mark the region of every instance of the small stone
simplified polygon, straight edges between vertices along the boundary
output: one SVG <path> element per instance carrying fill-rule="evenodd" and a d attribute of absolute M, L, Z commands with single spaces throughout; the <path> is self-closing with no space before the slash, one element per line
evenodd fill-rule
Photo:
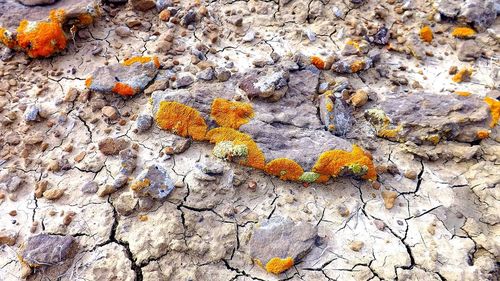
<path fill-rule="evenodd" d="M 394 206 L 395 201 L 397 197 L 397 192 L 389 191 L 382 191 L 382 197 L 384 201 L 384 206 L 385 204 L 386 209 L 392 209 Z"/>
<path fill-rule="evenodd" d="M 133 196 L 132 194 L 128 193 L 123 193 L 119 196 L 113 201 L 113 205 L 114 205 L 118 213 L 121 215 L 127 216 L 131 214 L 137 205 L 138 203 L 138 199 Z"/>
<path fill-rule="evenodd" d="M 117 109 L 111 106 L 104 106 L 101 110 L 103 116 L 111 120 L 115 120 L 119 118 L 119 114 Z"/>
<path fill-rule="evenodd" d="M 81 190 L 83 193 L 92 194 L 96 193 L 98 190 L 98 186 L 96 182 L 92 181 L 87 181 L 81 188 Z"/>
<path fill-rule="evenodd" d="M 17 211 L 15 210 L 11 210 L 8 214 L 11 216 L 16 216 L 17 215 Z"/>
<path fill-rule="evenodd" d="M 156 7 L 156 3 L 155 0 L 129 0 L 129 1 L 132 5 L 132 6 L 135 10 L 142 11 L 144 12 Z"/>
<path fill-rule="evenodd" d="M 129 37 L 131 34 L 132 33 L 129 27 L 125 26 L 120 26 L 115 29 L 115 32 L 119 37 L 124 38 Z"/>
<path fill-rule="evenodd" d="M 32 121 L 36 121 L 40 111 L 39 107 L 35 105 L 29 105 L 26 109 L 24 113 L 24 120 L 29 122 Z"/>
<path fill-rule="evenodd" d="M 66 259 L 75 239 L 71 236 L 66 236 L 47 234 L 39 234 L 29 238 L 22 254 L 22 257 L 25 262 L 34 267 L 42 265 L 52 265 L 57 264 Z"/>
<path fill-rule="evenodd" d="M 183 188 L 185 185 L 183 180 L 181 179 L 180 179 L 176 181 L 174 185 L 176 188 Z"/>
<path fill-rule="evenodd" d="M 368 99 L 368 95 L 366 91 L 360 89 L 355 92 L 356 93 L 352 95 L 350 99 L 350 103 L 355 107 L 360 107 L 367 103 Z"/>
<path fill-rule="evenodd" d="M 72 222 L 74 217 L 76 214 L 76 213 L 72 211 L 68 211 L 70 212 L 67 212 L 63 219 L 63 225 L 68 226 Z"/>
<path fill-rule="evenodd" d="M 451 66 L 449 69 L 448 73 L 451 75 L 453 75 L 457 73 L 458 71 L 458 67 L 456 66 Z"/>
<path fill-rule="evenodd" d="M 350 213 L 349 209 L 344 206 L 338 206 L 337 209 L 338 213 L 343 217 L 347 217 L 351 214 Z"/>
<path fill-rule="evenodd" d="M 153 117 L 150 115 L 141 115 L 137 118 L 136 123 L 136 128 L 138 133 L 142 133 L 145 132 L 150 129 L 153 124 Z"/>
<path fill-rule="evenodd" d="M 349 246 L 352 251 L 358 252 L 363 248 L 364 244 L 362 241 L 354 241 L 350 243 L 350 246 Z"/>
<path fill-rule="evenodd" d="M 129 141 L 120 138 L 120 139 L 108 137 L 101 140 L 98 144 L 99 150 L 105 155 L 116 155 L 122 150 L 126 148 L 130 145 Z"/>
<path fill-rule="evenodd" d="M 465 40 L 459 47 L 457 53 L 458 58 L 460 61 L 469 62 L 474 61 L 481 56 L 482 51 L 480 46 L 473 40 Z"/>
<path fill-rule="evenodd" d="M 190 75 L 188 74 L 184 74 L 179 77 L 178 77 L 175 82 L 175 88 L 183 88 L 189 86 L 194 82 L 194 78 Z"/>
<path fill-rule="evenodd" d="M 188 26 L 196 21 L 196 12 L 192 10 L 189 10 L 184 16 L 181 21 L 181 25 L 185 27 L 189 27 Z"/>
<path fill-rule="evenodd" d="M 100 197 L 104 197 L 113 193 L 118 190 L 112 185 L 103 185 L 98 189 L 97 194 Z"/>
<path fill-rule="evenodd" d="M 155 164 L 145 167 L 130 186 L 131 189 L 140 197 L 145 197 L 149 196 L 155 199 L 164 199 L 172 192 L 174 188 L 174 184 L 172 180 L 165 169 L 162 166 Z"/>
<path fill-rule="evenodd" d="M 215 73 L 216 77 L 219 82 L 224 82 L 230 79 L 231 75 L 231 72 L 225 68 L 216 68 Z"/>
<path fill-rule="evenodd" d="M 404 175 L 405 177 L 409 179 L 414 180 L 417 178 L 417 172 L 413 170 L 409 170 L 405 172 Z"/>
<path fill-rule="evenodd" d="M 204 70 L 197 73 L 196 77 L 201 80 L 208 81 L 210 81 L 214 79 L 214 69 L 209 67 Z"/>
<path fill-rule="evenodd" d="M 52 172 L 56 172 L 60 171 L 60 166 L 59 161 L 55 160 L 51 160 L 48 164 L 47 166 L 47 170 Z"/>
<path fill-rule="evenodd" d="M 244 36 L 243 38 L 242 36 L 242 41 L 245 42 L 250 42 L 254 40 L 255 38 L 255 31 L 251 30 L 249 30 Z"/>
<path fill-rule="evenodd" d="M 252 180 L 248 181 L 248 187 L 250 190 L 255 192 L 257 188 L 257 182 Z"/>
<path fill-rule="evenodd" d="M 241 27 L 243 24 L 243 17 L 238 15 L 234 16 L 232 16 L 228 18 L 228 22 L 238 27 Z"/>
<path fill-rule="evenodd" d="M 16 231 L 12 230 L 8 230 L 4 228 L 0 229 L 0 245 L 5 245 L 12 246 L 16 243 L 18 235 L 18 234 Z"/>
<path fill-rule="evenodd" d="M 78 163 L 82 161 L 86 155 L 86 153 L 87 152 L 83 151 L 79 153 L 74 157 L 74 161 Z"/>
<path fill-rule="evenodd" d="M 168 10 L 166 9 L 162 11 L 161 11 L 159 15 L 160 20 L 165 21 L 165 22 L 169 21 L 171 14 L 172 13 Z"/>
<path fill-rule="evenodd" d="M 380 220 L 374 220 L 374 223 L 377 229 L 381 231 L 383 231 L 385 227 L 386 226 L 384 222 Z"/>
<path fill-rule="evenodd" d="M 48 181 L 44 180 L 42 180 L 36 184 L 35 192 L 35 196 L 36 198 L 40 198 L 44 195 L 43 194 L 47 189 L 48 185 Z"/>
<path fill-rule="evenodd" d="M 47 191 L 43 192 L 43 197 L 49 200 L 56 200 L 60 198 L 64 195 L 65 190 L 60 188 L 52 188 L 54 189 L 45 190 Z"/>
<path fill-rule="evenodd" d="M 139 197 L 138 201 L 139 211 L 148 211 L 152 209 L 154 205 L 154 201 L 152 198 L 148 197 Z"/>

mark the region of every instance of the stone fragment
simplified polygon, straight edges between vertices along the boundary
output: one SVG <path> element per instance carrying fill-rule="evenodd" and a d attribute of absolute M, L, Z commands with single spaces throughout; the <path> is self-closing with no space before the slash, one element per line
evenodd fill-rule
<path fill-rule="evenodd" d="M 464 40 L 458 48 L 457 55 L 459 60 L 467 62 L 474 61 L 481 56 L 481 51 L 482 53 L 481 47 L 473 40 Z"/>
<path fill-rule="evenodd" d="M 0 246 L 3 245 L 13 246 L 16 242 L 17 240 L 18 234 L 16 231 L 4 228 L 0 229 Z"/>
<path fill-rule="evenodd" d="M 60 198 L 64 195 L 65 190 L 61 188 L 53 188 L 48 190 L 47 189 L 44 193 L 43 191 L 43 197 L 49 200 L 56 200 Z"/>
<path fill-rule="evenodd" d="M 133 182 L 130 187 L 138 196 L 142 197 L 149 196 L 155 199 L 164 199 L 171 193 L 174 188 L 174 184 L 172 180 L 165 169 L 159 165 L 156 164 L 145 167 L 142 171 Z"/>
<path fill-rule="evenodd" d="M 129 27 L 123 25 L 118 27 L 115 30 L 115 32 L 119 37 L 124 38 L 129 37 L 132 33 Z"/>
<path fill-rule="evenodd" d="M 434 5 L 439 12 L 446 17 L 451 18 L 456 18 L 464 23 L 472 24 L 477 31 L 483 32 L 494 23 L 497 15 L 498 3 L 493 0 L 466 0 L 462 1 L 458 0 L 434 0 Z"/>
<path fill-rule="evenodd" d="M 121 215 L 127 216 L 131 214 L 137 205 L 138 203 L 138 199 L 133 196 L 133 194 L 127 193 L 122 193 L 113 201 L 113 205 L 115 206 L 117 212 Z"/>
<path fill-rule="evenodd" d="M 129 0 L 133 8 L 139 11 L 143 11 L 144 12 L 156 7 L 156 2 L 153 0 Z"/>
<path fill-rule="evenodd" d="M 336 98 L 331 91 L 328 91 L 324 94 L 319 96 L 319 110 L 320 118 L 326 129 L 334 134 L 338 136 L 345 136 L 349 132 L 352 127 L 354 123 L 354 119 L 352 115 L 352 111 L 345 101 L 340 98 Z"/>
<path fill-rule="evenodd" d="M 99 141 L 98 146 L 99 150 L 105 155 L 116 155 L 122 150 L 128 147 L 130 143 L 126 140 L 122 138 L 114 138 L 108 137 Z"/>
<path fill-rule="evenodd" d="M 318 232 L 317 227 L 305 222 L 295 222 L 288 218 L 276 216 L 269 219 L 263 220 L 255 230 L 249 242 L 250 254 L 254 260 L 258 260 L 267 271 L 277 274 L 281 273 L 285 271 L 296 263 L 303 259 L 312 248 L 318 236 Z M 278 267 L 274 267 L 278 259 L 292 261 L 284 266 Z"/>
<path fill-rule="evenodd" d="M 196 21 L 196 12 L 193 10 L 189 10 L 184 16 L 181 20 L 181 25 L 185 27 L 189 27 L 188 26 Z"/>
<path fill-rule="evenodd" d="M 15 0 L 17 1 L 24 5 L 29 6 L 45 5 L 49 5 L 54 3 L 59 0 Z"/>
<path fill-rule="evenodd" d="M 189 86 L 194 83 L 194 79 L 191 75 L 187 74 L 181 74 L 176 80 L 174 84 L 174 87 L 177 88 L 184 88 Z"/>
<path fill-rule="evenodd" d="M 200 170 L 202 172 L 209 175 L 219 175 L 223 173 L 224 171 L 224 165 L 211 159 L 208 158 L 196 164 L 196 168 Z"/>
<path fill-rule="evenodd" d="M 288 72 L 282 70 L 280 71 L 271 71 L 267 73 L 252 73 L 242 78 L 242 79 L 238 87 L 245 92 L 249 99 L 259 98 L 264 99 L 268 99 L 271 101 L 276 101 L 285 95 L 288 88 L 288 80 L 289 76 Z"/>
<path fill-rule="evenodd" d="M 10 193 L 15 192 L 19 187 L 22 182 L 22 179 L 18 176 L 14 174 L 9 173 L 7 170 L 3 170 L 0 174 L 0 190 L 2 190 L 6 191 Z"/>
<path fill-rule="evenodd" d="M 359 89 L 350 97 L 349 102 L 355 107 L 361 107 L 366 104 L 368 100 L 368 96 L 367 92 L 361 89 Z"/>
<path fill-rule="evenodd" d="M 354 241 L 350 243 L 349 248 L 353 251 L 358 252 L 363 248 L 364 244 L 364 242 L 362 241 Z"/>
<path fill-rule="evenodd" d="M 67 258 L 73 244 L 74 240 L 72 236 L 65 236 L 46 234 L 39 234 L 29 238 L 22 254 L 23 260 L 33 267 L 45 265 L 48 266 L 57 264 L 63 261 Z"/>
<path fill-rule="evenodd" d="M 214 72 L 213 68 L 209 67 L 201 71 L 196 74 L 197 79 L 208 81 L 210 81 L 214 79 Z"/>
<path fill-rule="evenodd" d="M 216 68 L 215 71 L 215 75 L 218 81 L 220 82 L 224 82 L 230 79 L 231 75 L 231 72 L 225 68 Z"/>
<path fill-rule="evenodd" d="M 125 148 L 127 149 L 122 150 L 119 152 L 120 162 L 120 173 L 124 175 L 131 175 L 134 170 L 135 170 L 137 163 L 137 151 L 133 149 L 129 148 Z"/>
<path fill-rule="evenodd" d="M 332 65 L 332 70 L 339 73 L 356 73 L 360 71 L 367 70 L 373 66 L 373 60 L 369 57 L 361 57 L 354 55 L 342 57 Z"/>
<path fill-rule="evenodd" d="M 101 110 L 102 114 L 107 118 L 111 120 L 115 120 L 119 118 L 119 114 L 118 110 L 114 107 L 110 106 L 104 106 Z"/>
<path fill-rule="evenodd" d="M 32 121 L 36 121 L 39 115 L 40 110 L 38 106 L 32 104 L 27 107 L 24 113 L 24 120 L 29 122 Z"/>
<path fill-rule="evenodd" d="M 83 185 L 81 189 L 83 193 L 93 194 L 97 192 L 98 190 L 98 186 L 96 182 L 92 181 L 89 181 L 84 184 Z"/>
<path fill-rule="evenodd" d="M 397 197 L 397 192 L 389 191 L 382 191 L 382 197 L 384 201 L 385 208 L 388 209 L 392 209 L 394 206 L 395 201 Z"/>
<path fill-rule="evenodd" d="M 136 128 L 138 133 L 143 133 L 150 129 L 153 124 L 153 117 L 150 115 L 139 115 L 139 116 L 136 121 Z"/>

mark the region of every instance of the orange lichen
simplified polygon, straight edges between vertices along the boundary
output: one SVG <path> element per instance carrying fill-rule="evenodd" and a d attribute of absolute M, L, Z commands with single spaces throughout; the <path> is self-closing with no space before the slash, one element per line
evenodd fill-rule
<path fill-rule="evenodd" d="M 88 77 L 85 81 L 85 84 L 87 88 L 91 88 L 90 87 L 92 83 L 93 78 L 92 77 Z"/>
<path fill-rule="evenodd" d="M 113 88 L 112 87 L 112 92 L 124 96 L 131 96 L 135 95 L 136 91 L 134 88 L 124 83 L 120 82 L 116 82 Z"/>
<path fill-rule="evenodd" d="M 475 35 L 476 33 L 472 28 L 466 27 L 456 27 L 452 32 L 452 36 L 456 37 L 457 38 L 469 38 Z"/>
<path fill-rule="evenodd" d="M 330 102 L 326 104 L 326 108 L 328 112 L 329 112 L 333 111 L 333 102 Z"/>
<path fill-rule="evenodd" d="M 471 95 L 471 93 L 466 91 L 455 91 L 454 93 L 460 96 L 462 96 L 467 97 Z"/>
<path fill-rule="evenodd" d="M 294 265 L 294 261 L 292 257 L 288 257 L 283 259 L 278 257 L 274 257 L 268 261 L 265 267 L 266 271 L 275 274 L 279 274 L 287 270 L 293 266 Z"/>
<path fill-rule="evenodd" d="M 490 133 L 490 131 L 488 130 L 478 130 L 476 133 L 477 138 L 480 139 L 485 139 L 489 137 Z"/>
<path fill-rule="evenodd" d="M 153 61 L 153 62 L 158 69 L 160 66 L 160 64 L 157 56 L 151 57 L 137 56 L 128 59 L 123 62 L 122 64 L 126 66 L 129 66 L 135 63 L 145 64 L 150 62 Z"/>
<path fill-rule="evenodd" d="M 11 33 L 7 30 L 4 28 L 0 28 L 0 42 L 4 44 L 7 47 L 12 49 L 13 48 L 17 45 L 17 43 L 12 33 Z"/>
<path fill-rule="evenodd" d="M 489 126 L 492 128 L 496 126 L 498 124 L 500 117 L 500 101 L 490 97 L 485 97 L 484 100 L 489 106 L 490 111 L 491 115 L 491 121 Z"/>
<path fill-rule="evenodd" d="M 278 158 L 273 160 L 266 164 L 265 168 L 265 172 L 271 175 L 277 176 L 282 180 L 286 181 L 288 180 L 293 181 L 297 181 L 304 172 L 303 168 L 299 164 L 292 160 L 287 158 Z"/>
<path fill-rule="evenodd" d="M 220 98 L 216 98 L 213 102 L 211 108 L 211 117 L 219 126 L 232 128 L 237 129 L 242 125 L 248 123 L 253 116 L 253 108 L 251 104 L 242 102 L 232 101 Z"/>
<path fill-rule="evenodd" d="M 265 165 L 265 159 L 264 154 L 252 138 L 248 135 L 231 128 L 220 127 L 210 130 L 206 135 L 206 139 L 213 143 L 218 143 L 224 141 L 232 141 L 234 145 L 238 145 L 242 144 L 246 146 L 248 150 L 248 155 L 243 159 L 239 160 L 240 164 L 252 167 L 258 169 L 264 169 Z"/>
<path fill-rule="evenodd" d="M 457 83 L 460 83 L 464 81 L 468 81 L 470 78 L 472 74 L 472 69 L 468 68 L 463 68 L 455 74 L 452 78 L 453 81 Z"/>
<path fill-rule="evenodd" d="M 315 183 L 324 183 L 328 182 L 331 176 L 330 175 L 326 175 L 320 174 L 321 175 L 317 178 L 319 179 L 316 179 Z"/>
<path fill-rule="evenodd" d="M 433 34 L 432 29 L 428 26 L 426 25 L 422 27 L 419 32 L 420 38 L 422 41 L 431 43 L 433 39 Z"/>
<path fill-rule="evenodd" d="M 365 65 L 365 62 L 363 61 L 354 61 L 351 65 L 350 67 L 352 72 L 355 73 L 363 69 L 364 69 Z"/>
<path fill-rule="evenodd" d="M 155 116 L 155 119 L 158 126 L 163 129 L 168 130 L 180 136 L 185 137 L 189 136 L 198 141 L 201 141 L 205 139 L 205 135 L 207 131 L 207 126 L 205 121 L 198 111 L 186 105 L 176 102 L 161 101 L 158 110 Z"/>
<path fill-rule="evenodd" d="M 377 178 L 376 171 L 372 161 L 367 153 L 357 145 L 353 145 L 351 152 L 340 150 L 332 150 L 322 153 L 311 171 L 325 175 L 329 175 L 333 177 L 337 177 L 341 173 L 343 169 L 352 165 L 363 166 L 367 168 L 366 173 L 362 177 L 363 179 L 374 180 Z"/>
<path fill-rule="evenodd" d="M 17 30 L 17 35 L 16 39 L 19 47 L 27 51 L 28 55 L 33 58 L 48 57 L 57 52 L 64 50 L 67 44 L 67 40 L 62 27 L 62 22 L 64 18 L 64 10 L 52 10 L 49 17 L 50 21 L 30 22 L 26 20 L 22 20 Z"/>
<path fill-rule="evenodd" d="M 150 180 L 146 178 L 146 179 L 139 181 L 137 181 L 130 185 L 130 188 L 134 191 L 140 191 L 145 188 L 150 186 Z"/>
<path fill-rule="evenodd" d="M 78 23 L 81 25 L 87 26 L 93 23 L 94 19 L 95 18 L 91 15 L 92 14 L 84 13 L 78 16 Z"/>
<path fill-rule="evenodd" d="M 310 60 L 313 65 L 317 67 L 317 68 L 322 70 L 325 69 L 325 61 L 318 56 L 311 56 Z"/>

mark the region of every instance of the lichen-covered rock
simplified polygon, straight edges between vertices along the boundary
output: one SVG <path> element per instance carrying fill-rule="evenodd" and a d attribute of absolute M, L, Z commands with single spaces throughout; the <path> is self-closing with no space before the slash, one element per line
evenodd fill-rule
<path fill-rule="evenodd" d="M 15 192 L 19 187 L 22 182 L 22 179 L 18 176 L 12 173 L 9 173 L 8 170 L 3 170 L 0 174 L 0 190 L 3 190 L 9 192 Z"/>
<path fill-rule="evenodd" d="M 155 77 L 158 72 L 158 63 L 153 59 L 152 59 L 143 63 L 139 61 L 129 65 L 119 64 L 115 64 L 98 67 L 89 77 L 86 82 L 86 86 L 91 90 L 104 93 L 115 93 L 124 96 L 131 96 L 143 92 L 147 86 Z"/>
<path fill-rule="evenodd" d="M 145 196 L 149 196 L 155 199 L 164 199 L 171 193 L 174 188 L 174 183 L 168 174 L 168 172 L 162 166 L 155 164 L 156 165 L 151 165 L 143 169 L 143 170 L 137 177 L 129 187 L 138 195 L 143 197 Z"/>
<path fill-rule="evenodd" d="M 287 270 L 306 256 L 313 246 L 318 236 L 318 231 L 316 227 L 306 222 L 295 222 L 288 218 L 276 216 L 261 222 L 255 230 L 249 243 L 250 249 L 250 254 L 257 264 L 263 267 L 269 272 L 279 274 Z"/>
<path fill-rule="evenodd" d="M 477 30 L 481 31 L 485 30 L 494 23 L 497 15 L 498 3 L 493 0 L 467 0 L 463 1 L 457 0 L 437 0 L 434 4 L 438 11 L 443 15 L 449 18 L 457 18 L 461 21 L 472 24 Z"/>
<path fill-rule="evenodd" d="M 373 65 L 373 60 L 368 57 L 361 57 L 354 55 L 343 57 L 337 61 L 332 65 L 332 70 L 339 73 L 356 73 L 371 68 Z"/>
<path fill-rule="evenodd" d="M 345 101 L 340 98 L 335 97 L 333 93 L 328 91 L 319 97 L 319 112 L 321 120 L 327 130 L 338 136 L 345 136 L 349 132 L 352 127 L 354 120 L 351 109 L 350 108 Z"/>
<path fill-rule="evenodd" d="M 120 168 L 120 173 L 124 175 L 129 175 L 135 170 L 137 163 L 137 151 L 133 149 L 129 148 L 122 150 L 119 152 L 120 160 L 120 164 L 121 170 Z"/>
<path fill-rule="evenodd" d="M 367 118 L 376 129 L 377 136 L 398 141 L 411 141 L 418 144 L 427 143 L 437 144 L 441 140 L 456 140 L 462 142 L 471 142 L 478 139 L 477 132 L 482 129 L 488 128 L 488 107 L 486 103 L 480 99 L 472 97 L 464 97 L 454 94 L 434 94 L 424 93 L 397 94 L 387 97 L 387 99 L 378 104 L 378 109 L 371 109 L 364 112 Z"/>
<path fill-rule="evenodd" d="M 24 250 L 22 253 L 22 258 L 31 266 L 53 265 L 65 260 L 67 258 L 75 239 L 71 236 L 65 236 L 46 234 L 39 234 L 29 238 L 27 242 Z"/>

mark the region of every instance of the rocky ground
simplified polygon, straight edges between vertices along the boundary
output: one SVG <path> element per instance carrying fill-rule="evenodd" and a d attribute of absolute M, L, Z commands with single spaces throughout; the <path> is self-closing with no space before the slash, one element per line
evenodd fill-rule
<path fill-rule="evenodd" d="M 496 17 L 500 4 L 494 0 L 309 0 L 250 1 L 112 0 L 99 3 L 89 0 L 0 0 L 0 41 L 12 49 L 1 47 L 0 78 L 0 280 L 498 280 L 500 255 L 500 124 L 499 58 L 500 22 Z M 53 16 L 40 37 L 24 44 L 20 35 L 33 31 L 33 23 L 17 28 L 23 17 L 31 21 L 46 21 L 54 9 L 64 9 L 64 16 Z M 269 166 L 271 159 L 292 159 L 279 167 L 276 173 Z M 221 102 L 236 101 L 214 115 L 215 99 Z M 327 167 L 346 159 L 335 174 Z M 327 165 L 320 169 L 321 158 Z"/>

